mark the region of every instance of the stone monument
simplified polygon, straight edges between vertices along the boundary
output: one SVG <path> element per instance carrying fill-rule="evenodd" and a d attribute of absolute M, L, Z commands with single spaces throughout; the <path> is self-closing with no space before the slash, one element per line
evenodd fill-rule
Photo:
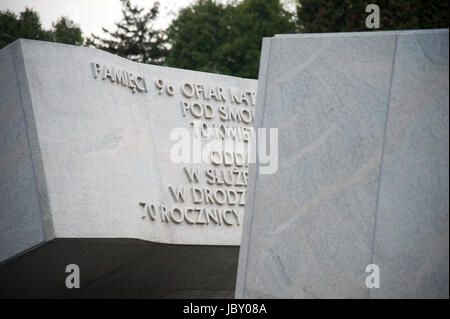
<path fill-rule="evenodd" d="M 278 170 L 273 174 L 257 174 L 258 165 L 250 169 L 247 204 L 240 255 L 236 294 L 237 298 L 449 298 L 449 35 L 448 30 L 281 35 L 264 39 L 259 72 L 256 127 L 278 128 Z"/>
<path fill-rule="evenodd" d="M 0 50 L 0 297 L 233 297 L 248 177 L 247 146 L 255 114 L 256 81 L 226 76 L 137 63 L 96 49 L 29 40 L 19 40 Z M 73 267 L 78 267 L 80 288 L 68 288 L 65 281 Z"/>

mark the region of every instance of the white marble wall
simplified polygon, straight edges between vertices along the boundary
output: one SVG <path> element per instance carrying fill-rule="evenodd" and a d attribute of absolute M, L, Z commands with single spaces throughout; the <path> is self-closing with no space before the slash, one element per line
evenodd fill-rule
<path fill-rule="evenodd" d="M 179 207 L 184 210 L 193 207 L 239 210 L 242 221 L 245 206 L 231 203 L 193 203 L 190 187 L 225 188 L 206 183 L 205 170 L 209 168 L 227 169 L 231 168 L 209 163 L 192 163 L 194 150 L 190 153 L 191 164 L 173 163 L 170 153 L 177 140 L 171 140 L 172 130 L 180 128 L 191 133 L 190 121 L 199 120 L 212 124 L 233 124 L 250 127 L 253 123 L 236 123 L 221 121 L 217 110 L 221 106 L 254 109 L 254 103 L 248 103 L 253 95 L 248 94 L 246 103 L 231 102 L 228 90 L 252 92 L 255 99 L 257 81 L 221 75 L 137 63 L 97 49 L 30 40 L 18 40 L 0 51 L 0 203 L 0 262 L 37 245 L 56 238 L 133 238 L 162 243 L 204 245 L 240 245 L 242 225 L 235 216 L 228 212 L 229 225 L 224 219 L 217 223 L 190 223 L 185 219 L 178 223 L 168 215 L 169 222 L 162 222 L 159 215 L 154 221 L 140 203 L 162 205 L 168 208 Z M 110 69 L 125 71 L 145 78 L 147 91 L 136 91 L 112 81 L 111 77 L 102 78 L 105 64 Z M 183 114 L 182 101 L 209 103 L 216 112 L 213 118 L 197 118 L 191 113 Z M 202 85 L 197 98 L 183 96 L 181 89 L 185 83 Z M 185 201 L 174 202 L 168 186 L 185 188 Z M 226 102 L 205 95 L 206 89 L 222 87 Z M 182 168 L 199 169 L 199 182 L 190 182 Z M 191 211 L 191 219 L 198 221 L 196 214 Z M 226 189 L 246 189 L 241 187 L 230 186 Z"/>
<path fill-rule="evenodd" d="M 448 298 L 449 293 L 449 46 L 449 30 L 282 35 L 264 39 L 259 75 L 257 107 L 260 111 L 257 127 L 278 128 L 279 171 L 271 175 L 257 174 L 255 166 L 250 171 L 249 197 L 241 248 L 236 293 L 238 298 Z M 380 269 L 380 288 L 367 289 L 365 267 L 369 264 L 377 264 Z"/>

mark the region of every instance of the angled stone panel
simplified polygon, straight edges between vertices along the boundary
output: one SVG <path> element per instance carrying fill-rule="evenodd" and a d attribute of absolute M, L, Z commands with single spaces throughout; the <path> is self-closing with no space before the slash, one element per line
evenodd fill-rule
<path fill-rule="evenodd" d="M 259 174 L 251 169 L 249 199 L 253 206 L 248 207 L 240 256 L 236 298 L 353 298 L 448 297 L 448 30 L 416 31 L 289 35 L 279 35 L 264 40 L 259 78 L 257 105 L 263 119 L 256 124 L 264 128 L 278 128 L 278 171 L 270 175 Z M 379 265 L 381 273 L 381 289 L 366 288 L 366 266 L 372 263 Z"/>
<path fill-rule="evenodd" d="M 53 280 L 65 275 L 64 270 L 45 263 L 47 255 L 58 265 L 67 260 L 82 260 L 90 269 L 91 282 L 95 281 L 98 260 L 87 260 L 80 250 L 62 252 L 65 242 L 68 249 L 79 240 L 90 239 L 85 253 L 94 257 L 97 250 L 108 261 L 109 248 L 101 249 L 107 240 L 141 240 L 138 246 L 147 243 L 149 259 L 133 264 L 138 269 L 145 269 L 150 261 L 169 267 L 170 254 L 199 254 L 184 266 L 170 266 L 175 279 L 167 287 L 147 281 L 149 291 L 137 292 L 142 286 L 130 287 L 130 296 L 155 297 L 175 296 L 177 288 L 188 296 L 233 296 L 238 250 L 241 238 L 248 164 L 238 161 L 234 148 L 230 153 L 234 162 L 228 163 L 223 152 L 220 164 L 216 153 L 214 163 L 204 160 L 212 158 L 212 149 L 205 148 L 209 140 L 203 136 L 198 147 L 193 138 L 195 134 L 192 123 L 197 121 L 218 134 L 211 139 L 223 140 L 224 132 L 213 127 L 236 127 L 230 138 L 243 140 L 242 133 L 252 130 L 255 109 L 257 81 L 221 75 L 137 63 L 97 49 L 30 40 L 18 40 L 0 51 L 0 261 L 1 295 L 8 297 L 14 291 L 14 296 L 59 296 L 64 294 Z M 20 278 L 33 277 L 33 264 L 29 256 L 34 256 L 41 272 L 56 272 L 54 277 L 36 282 L 30 294 Z M 213 283 L 215 268 L 222 269 L 229 275 L 219 280 L 217 285 L 202 285 L 203 279 L 186 275 L 202 265 L 207 266 L 205 283 Z M 178 162 L 172 157 L 174 145 L 181 140 L 188 155 L 187 162 Z M 208 170 L 233 176 L 233 181 L 225 183 L 207 175 Z M 223 251 L 231 251 L 229 261 L 225 263 L 215 256 Z M 180 130 L 189 134 L 187 142 L 176 134 Z M 189 178 L 186 171 L 198 170 L 198 177 Z M 185 193 L 182 199 L 173 194 L 183 188 Z M 114 290 L 115 281 L 111 279 L 105 285 Z M 202 199 L 194 197 L 194 186 L 201 195 Z M 223 117 L 231 109 L 235 110 L 233 116 Z M 78 296 L 91 296 L 86 289 Z M 167 272 L 161 281 L 171 281 Z M 162 248 L 172 253 L 158 254 Z M 167 245 L 181 245 L 176 250 Z M 130 251 L 137 247 L 130 243 Z M 111 290 L 108 296 L 116 296 Z"/>

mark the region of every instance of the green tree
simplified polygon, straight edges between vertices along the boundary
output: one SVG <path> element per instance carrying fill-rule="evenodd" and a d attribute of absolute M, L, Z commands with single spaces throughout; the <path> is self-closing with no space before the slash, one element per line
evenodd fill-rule
<path fill-rule="evenodd" d="M 278 0 L 244 0 L 240 2 L 232 2 L 224 5 L 211 0 L 201 0 L 180 11 L 179 15 L 172 23 L 167 31 L 169 41 L 172 47 L 166 61 L 169 66 L 210 72 L 214 72 L 242 77 L 257 78 L 262 38 L 272 36 L 278 33 L 290 33 L 295 32 L 295 26 L 292 15 L 284 9 Z"/>
<path fill-rule="evenodd" d="M 393 30 L 412 29 L 435 28 L 448 28 L 448 1 L 438 0 L 431 1 L 425 0 L 379 0 L 375 1 L 347 0 L 298 0 L 297 11 L 299 30 L 302 32 L 312 33 L 319 32 L 339 32 L 362 31 L 368 31 L 365 25 L 365 20 L 368 14 L 365 11 L 366 6 L 371 3 L 377 4 L 380 9 L 380 29 L 371 29 L 374 30 Z"/>
<path fill-rule="evenodd" d="M 59 19 L 57 23 L 53 25 L 53 29 L 45 30 L 42 26 L 39 15 L 37 12 L 27 7 L 23 12 L 20 13 L 19 17 L 14 13 L 8 10 L 0 12 L 0 48 L 1 48 L 20 38 L 58 42 L 77 45 L 81 45 L 83 41 L 82 33 L 80 28 L 74 25 L 73 21 L 64 17 Z"/>
<path fill-rule="evenodd" d="M 17 38 L 18 28 L 18 22 L 16 14 L 8 10 L 0 12 L 0 49 L 7 45 L 13 41 Z"/>
<path fill-rule="evenodd" d="M 169 41 L 172 46 L 166 63 L 170 66 L 201 71 L 218 72 L 225 72 L 222 63 L 219 59 L 220 54 L 218 48 L 226 39 L 226 26 L 222 26 L 226 10 L 225 6 L 216 3 L 210 0 L 200 0 L 195 4 L 180 11 L 178 18 L 173 21 L 167 32 Z"/>
<path fill-rule="evenodd" d="M 417 2 L 417 6 L 415 9 L 415 15 L 419 22 L 419 26 L 421 29 L 434 28 L 449 28 L 449 2 L 446 0 L 435 0 L 431 1 L 421 0 Z"/>
<path fill-rule="evenodd" d="M 271 37 L 277 34 L 295 33 L 296 31 L 293 14 L 284 9 L 279 0 L 245 0 L 235 7 L 231 6 L 222 27 L 228 29 L 226 40 L 220 47 L 220 57 L 227 69 L 229 74 L 241 77 L 254 78 L 258 77 L 260 55 L 263 37 Z"/>
<path fill-rule="evenodd" d="M 22 12 L 20 13 L 20 17 L 17 24 L 18 28 L 18 35 L 23 38 L 30 39 L 49 40 L 48 35 L 42 27 L 39 14 L 32 9 L 27 8 Z"/>
<path fill-rule="evenodd" d="M 131 4 L 129 0 L 121 0 L 123 7 L 122 11 L 123 17 L 122 21 L 116 23 L 117 31 L 110 31 L 104 28 L 103 31 L 108 34 L 108 38 L 101 38 L 95 35 L 88 41 L 88 45 L 92 45 L 98 48 L 129 59 L 135 61 L 145 63 L 162 64 L 167 53 L 165 37 L 162 31 L 153 29 L 153 23 L 157 16 L 159 11 L 159 4 L 157 1 L 149 11 L 145 12 L 144 8 L 140 8 Z"/>
<path fill-rule="evenodd" d="M 83 44 L 82 32 L 80 28 L 74 24 L 74 22 L 68 18 L 63 16 L 55 23 L 53 25 L 54 38 L 56 42 L 68 44 L 81 45 Z"/>

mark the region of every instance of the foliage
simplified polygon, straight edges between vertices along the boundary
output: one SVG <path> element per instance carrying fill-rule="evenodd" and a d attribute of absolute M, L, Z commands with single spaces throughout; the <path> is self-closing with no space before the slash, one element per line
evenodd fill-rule
<path fill-rule="evenodd" d="M 278 33 L 290 33 L 295 32 L 295 26 L 292 15 L 284 9 L 278 0 L 244 0 L 238 3 L 234 2 L 224 5 L 211 0 L 201 0 L 180 11 L 179 15 L 172 23 L 167 32 L 169 41 L 172 46 L 167 61 L 168 66 L 227 74 L 242 77 L 257 78 L 262 38 L 272 36 Z"/>
<path fill-rule="evenodd" d="M 83 43 L 83 39 L 81 29 L 77 26 L 68 18 L 64 17 L 60 18 L 56 24 L 53 24 L 53 28 L 49 30 L 43 29 L 39 15 L 35 10 L 26 7 L 25 10 L 19 14 L 19 17 L 14 13 L 8 10 L 0 12 L 0 48 L 1 48 L 20 38 L 58 42 L 77 45 L 81 45 Z"/>
<path fill-rule="evenodd" d="M 159 8 L 159 4 L 157 1 L 152 8 L 146 12 L 144 9 L 137 6 L 133 6 L 129 0 L 121 0 L 123 8 L 122 11 L 123 17 L 122 21 L 116 23 L 117 30 L 111 32 L 103 27 L 103 31 L 108 35 L 106 39 L 95 35 L 94 34 L 87 44 L 92 45 L 98 48 L 129 59 L 137 62 L 157 64 L 162 64 L 165 56 L 167 55 L 166 41 L 163 32 L 153 29 L 152 25 L 158 14 Z"/>
<path fill-rule="evenodd" d="M 362 31 L 368 31 L 365 25 L 365 18 L 369 13 L 365 13 L 365 8 L 370 2 L 378 5 L 380 9 L 380 29 L 376 30 L 397 30 L 414 29 L 437 28 L 448 28 L 449 24 L 449 11 L 448 1 L 438 0 L 429 1 L 425 0 L 384 0 L 372 1 L 350 0 L 298 0 L 297 9 L 298 23 L 300 32 L 314 33 L 319 32 L 339 32 Z"/>
<path fill-rule="evenodd" d="M 79 45 L 83 45 L 83 39 L 81 29 L 77 26 L 74 25 L 73 21 L 66 17 L 61 17 L 57 22 L 53 24 L 55 41 L 61 43 Z"/>

